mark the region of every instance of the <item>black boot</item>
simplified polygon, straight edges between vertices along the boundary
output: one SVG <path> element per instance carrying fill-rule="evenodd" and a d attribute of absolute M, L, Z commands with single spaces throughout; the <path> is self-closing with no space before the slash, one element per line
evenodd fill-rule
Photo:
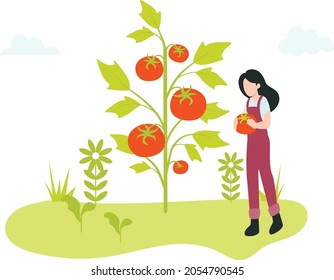
<path fill-rule="evenodd" d="M 245 230 L 245 235 L 248 236 L 253 236 L 258 234 L 259 232 L 259 219 L 251 219 L 251 223 L 249 227 Z"/>
<path fill-rule="evenodd" d="M 269 232 L 270 234 L 274 234 L 280 230 L 283 226 L 282 220 L 279 212 L 278 214 L 277 214 L 273 216 L 272 215 L 273 222 L 270 228 Z"/>

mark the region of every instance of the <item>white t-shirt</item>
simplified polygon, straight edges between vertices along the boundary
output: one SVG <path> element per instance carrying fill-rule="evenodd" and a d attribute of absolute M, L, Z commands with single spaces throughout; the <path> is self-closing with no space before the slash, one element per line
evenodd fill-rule
<path fill-rule="evenodd" d="M 269 112 L 270 114 L 270 106 L 268 101 L 263 95 L 260 104 L 260 113 L 262 120 L 264 119 L 264 115 Z M 257 105 L 258 100 L 256 101 L 255 101 L 251 98 L 249 98 L 249 107 L 256 107 Z M 247 111 L 247 104 L 246 102 L 243 113 L 246 113 Z"/>

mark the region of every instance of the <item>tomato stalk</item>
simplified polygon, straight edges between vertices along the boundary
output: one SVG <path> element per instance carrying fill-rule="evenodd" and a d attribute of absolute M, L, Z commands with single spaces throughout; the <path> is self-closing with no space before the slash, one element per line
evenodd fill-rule
<path fill-rule="evenodd" d="M 142 105 L 144 107 L 152 111 L 156 116 L 161 124 L 162 126 L 163 121 L 159 114 L 158 113 L 151 104 L 137 93 L 131 89 L 128 90 L 131 92 L 138 98 L 146 104 L 146 106 Z"/>
<path fill-rule="evenodd" d="M 163 130 L 165 137 L 169 134 L 168 131 L 168 93 L 169 95 L 168 88 L 168 82 L 167 78 L 168 78 L 167 72 L 168 68 L 167 63 L 168 65 L 168 59 L 167 50 L 168 48 L 161 33 L 160 29 L 158 29 L 160 39 L 162 43 L 163 51 L 163 64 L 164 68 L 163 77 L 163 120 L 162 124 Z M 163 150 L 163 178 L 162 182 L 163 188 L 163 208 L 165 213 L 167 213 L 168 209 L 168 169 L 169 165 L 168 154 L 168 139 L 166 139 L 165 144 L 165 146 Z"/>

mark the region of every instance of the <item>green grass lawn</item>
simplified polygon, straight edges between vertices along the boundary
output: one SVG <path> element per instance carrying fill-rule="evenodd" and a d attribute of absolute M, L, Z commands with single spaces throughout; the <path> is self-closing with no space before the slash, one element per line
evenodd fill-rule
<path fill-rule="evenodd" d="M 268 234 L 272 220 L 268 213 L 266 202 L 261 202 L 260 232 L 257 236 L 251 237 L 244 236 L 244 230 L 249 225 L 248 210 L 248 200 L 241 199 L 231 202 L 224 200 L 179 202 L 170 202 L 168 213 L 163 213 L 162 203 L 120 204 L 100 204 L 91 212 L 87 212 L 83 217 L 83 232 L 80 231 L 80 224 L 75 218 L 74 214 L 68 210 L 66 203 L 48 201 L 26 206 L 13 213 L 9 218 L 6 224 L 6 232 L 9 239 L 17 246 L 29 251 L 45 255 L 69 258 L 93 258 L 111 256 L 163 245 L 174 244 L 192 244 L 204 246 L 217 251 L 231 258 L 240 260 L 250 257 L 265 246 L 292 236 L 300 231 L 306 223 L 307 217 L 306 209 L 299 203 L 287 200 L 280 200 L 281 212 L 284 225 L 281 231 L 273 235 Z M 130 225 L 122 229 L 122 242 L 120 243 L 119 236 L 103 215 L 107 212 L 114 212 L 120 219 L 129 218 L 134 222 Z"/>

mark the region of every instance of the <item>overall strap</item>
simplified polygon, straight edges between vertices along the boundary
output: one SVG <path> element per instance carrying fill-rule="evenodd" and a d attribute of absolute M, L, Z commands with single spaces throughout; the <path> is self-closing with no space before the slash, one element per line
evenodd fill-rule
<path fill-rule="evenodd" d="M 257 102 L 257 107 L 258 107 L 263 97 L 261 94 Z"/>
<path fill-rule="evenodd" d="M 248 112 L 249 107 L 250 97 L 249 97 L 246 103 L 246 108 Z"/>

